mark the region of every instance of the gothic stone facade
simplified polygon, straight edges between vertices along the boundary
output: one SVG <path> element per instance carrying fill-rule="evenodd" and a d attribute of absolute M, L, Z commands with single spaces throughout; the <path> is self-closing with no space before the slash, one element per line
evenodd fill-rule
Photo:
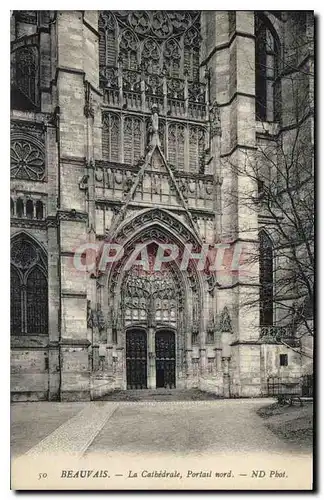
<path fill-rule="evenodd" d="M 204 243 L 211 246 L 222 241 L 244 242 L 247 253 L 258 239 L 259 230 L 264 224 L 256 212 L 241 205 L 239 196 L 230 200 L 226 193 L 252 189 L 250 177 L 235 176 L 230 165 L 258 147 L 259 142 L 276 138 L 279 116 L 272 104 L 276 87 L 268 83 L 278 75 L 262 73 L 256 59 L 256 29 L 260 29 L 277 42 L 264 56 L 271 60 L 299 32 L 303 37 L 306 24 L 299 23 L 297 14 L 212 11 L 151 12 L 123 11 L 16 11 L 11 16 L 12 95 L 11 116 L 11 386 L 13 400 L 90 400 L 116 389 L 147 387 L 201 388 L 223 397 L 258 396 L 266 393 L 268 373 L 300 376 L 304 367 L 300 356 L 271 337 L 277 321 L 275 310 L 270 321 L 260 327 L 259 263 L 256 259 L 251 275 L 234 275 L 225 286 L 207 272 L 199 272 L 194 260 L 184 272 L 174 261 L 163 274 L 126 267 L 127 257 L 138 242 L 149 242 L 149 261 L 161 242 L 173 243 L 182 248 L 189 243 L 196 249 Z M 74 250 L 82 243 L 108 241 L 122 243 L 125 256 L 103 273 L 79 273 L 72 265 Z M 279 366 L 280 354 L 288 353 L 289 365 Z M 282 86 L 281 90 L 289 101 L 289 91 Z"/>

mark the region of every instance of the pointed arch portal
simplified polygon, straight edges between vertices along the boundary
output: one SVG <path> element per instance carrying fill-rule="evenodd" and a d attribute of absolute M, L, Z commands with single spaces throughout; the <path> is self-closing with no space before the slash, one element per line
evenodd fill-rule
<path fill-rule="evenodd" d="M 147 246 L 148 264 L 133 265 L 126 273 L 122 281 L 121 292 L 121 322 L 126 328 L 126 365 L 127 389 L 162 388 L 174 388 L 176 384 L 176 334 L 180 352 L 183 351 L 184 340 L 181 325 L 183 321 L 183 296 L 182 285 L 173 268 L 166 265 L 158 271 L 154 269 L 155 258 L 159 248 L 157 243 L 153 242 Z"/>
<path fill-rule="evenodd" d="M 170 389 L 185 383 L 186 377 L 186 353 L 191 350 L 192 338 L 191 331 L 192 325 L 196 325 L 198 345 L 202 334 L 203 305 L 202 300 L 207 290 L 207 283 L 203 273 L 197 270 L 195 261 L 190 261 L 186 268 L 182 269 L 181 264 L 185 245 L 190 243 L 196 247 L 199 243 L 194 233 L 190 227 L 166 211 L 153 209 L 126 220 L 116 231 L 116 241 L 123 246 L 124 253 L 120 260 L 111 264 L 102 275 L 101 282 L 106 295 L 103 304 L 107 301 L 109 313 L 114 333 L 113 341 L 120 353 L 125 352 L 126 374 L 124 384 L 128 389 L 155 388 L 159 387 Z M 157 254 L 163 245 L 173 245 L 179 249 L 179 256 L 156 267 Z M 137 256 L 130 266 L 128 264 L 133 253 Z M 144 249 L 140 254 L 135 250 L 138 244 Z"/>

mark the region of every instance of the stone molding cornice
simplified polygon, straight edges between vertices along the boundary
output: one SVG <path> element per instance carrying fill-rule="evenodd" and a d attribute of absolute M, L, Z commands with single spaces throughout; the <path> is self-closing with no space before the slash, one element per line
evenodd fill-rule
<path fill-rule="evenodd" d="M 220 154 L 220 158 L 225 158 L 232 155 L 236 150 L 242 150 L 253 151 L 257 151 L 258 148 L 255 146 L 245 145 L 239 144 L 235 144 L 231 150 L 225 153 L 222 153 Z"/>
<path fill-rule="evenodd" d="M 72 209 L 70 210 L 59 210 L 57 213 L 57 220 L 60 221 L 85 222 L 87 222 L 88 218 L 88 213 L 86 212 L 82 212 Z"/>
<path fill-rule="evenodd" d="M 226 49 L 230 48 L 230 47 L 237 36 L 250 39 L 255 40 L 255 35 L 253 34 L 237 30 L 233 32 L 233 33 L 227 42 L 225 42 L 214 47 L 208 55 L 202 62 L 201 65 L 202 66 L 206 65 L 216 52 Z"/>
<path fill-rule="evenodd" d="M 85 292 L 81 292 L 65 290 L 62 290 L 61 295 L 66 298 L 73 298 L 86 299 L 87 297 L 87 293 Z"/>
<path fill-rule="evenodd" d="M 10 221 L 10 223 L 11 227 L 15 227 L 27 229 L 41 229 L 46 230 L 47 226 L 47 224 L 46 220 L 31 219 L 21 218 L 12 217 Z"/>
<path fill-rule="evenodd" d="M 87 347 L 92 344 L 91 343 L 88 339 L 84 338 L 83 339 L 77 338 L 79 339 L 68 338 L 64 338 L 64 337 L 59 341 L 59 345 L 62 347 Z"/>

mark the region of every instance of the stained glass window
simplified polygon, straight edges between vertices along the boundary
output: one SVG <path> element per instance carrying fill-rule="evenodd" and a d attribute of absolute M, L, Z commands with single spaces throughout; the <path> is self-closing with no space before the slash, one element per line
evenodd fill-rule
<path fill-rule="evenodd" d="M 263 121 L 273 121 L 279 119 L 279 104 L 280 82 L 278 78 L 278 66 L 279 42 L 273 27 L 268 23 L 266 24 L 263 18 L 256 14 L 255 19 L 255 60 L 256 82 L 256 119 Z"/>
<path fill-rule="evenodd" d="M 40 247 L 31 239 L 24 235 L 14 239 L 11 246 L 11 333 L 15 335 L 26 334 L 46 334 L 48 330 L 48 289 L 46 273 L 47 267 L 46 256 Z"/>
<path fill-rule="evenodd" d="M 199 80 L 199 56 L 201 39 L 200 34 L 200 11 L 104 11 L 100 13 L 99 28 L 100 37 L 99 46 L 99 57 L 101 74 L 105 72 L 104 66 L 115 66 L 117 57 L 124 69 L 138 70 L 140 66 L 147 72 L 153 74 L 158 74 L 164 69 L 169 77 L 182 78 L 187 74 L 189 80 Z"/>
<path fill-rule="evenodd" d="M 11 288 L 11 298 L 10 296 L 11 312 L 10 314 L 11 318 L 11 332 L 14 334 L 20 334 L 22 330 L 22 284 L 18 272 L 15 267 L 11 266 L 11 278 L 10 282 Z"/>
<path fill-rule="evenodd" d="M 103 120 L 103 133 L 102 142 L 103 156 L 106 160 L 118 162 L 119 160 L 119 153 L 120 131 L 120 120 L 118 116 L 114 114 L 110 113 L 104 115 Z"/>
<path fill-rule="evenodd" d="M 141 154 L 141 147 L 142 135 L 141 120 L 134 118 L 127 117 L 124 121 L 124 162 L 129 164 L 133 164 L 140 158 Z"/>
<path fill-rule="evenodd" d="M 23 93 L 34 105 L 38 105 L 38 96 L 37 73 L 37 66 L 36 49 L 33 47 L 24 47 L 16 50 L 16 80 L 17 86 Z"/>
<path fill-rule="evenodd" d="M 180 124 L 171 124 L 168 129 L 168 149 L 169 159 L 170 163 L 174 165 L 177 169 L 184 169 L 184 153 L 185 139 L 184 135 L 185 131 L 185 127 Z"/>
<path fill-rule="evenodd" d="M 190 171 L 198 173 L 203 156 L 205 139 L 204 136 L 204 129 L 200 127 L 190 127 L 189 132 L 189 167 Z"/>
<path fill-rule="evenodd" d="M 259 236 L 260 242 L 260 256 L 259 260 L 260 264 L 260 324 L 263 326 L 268 326 L 273 324 L 273 255 L 272 242 L 266 233 L 262 231 Z"/>
<path fill-rule="evenodd" d="M 34 267 L 27 277 L 27 290 L 26 294 L 27 302 L 27 333 L 35 333 L 40 334 L 47 331 L 47 321 L 48 315 L 47 311 L 48 307 L 47 302 L 47 293 L 44 293 L 45 289 L 47 292 L 47 281 L 42 270 L 37 267 Z"/>

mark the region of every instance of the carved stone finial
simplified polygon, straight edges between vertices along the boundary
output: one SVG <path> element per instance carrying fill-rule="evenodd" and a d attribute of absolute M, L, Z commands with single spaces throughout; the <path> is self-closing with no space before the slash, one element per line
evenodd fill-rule
<path fill-rule="evenodd" d="M 54 110 L 50 115 L 48 120 L 48 124 L 51 125 L 55 126 L 53 127 L 58 127 L 59 118 L 60 114 L 60 107 L 58 106 L 56 106 Z"/>
<path fill-rule="evenodd" d="M 102 311 L 100 303 L 97 303 L 97 310 L 96 308 L 97 320 L 98 328 L 100 332 L 106 329 L 106 323 L 103 311 Z"/>
<path fill-rule="evenodd" d="M 229 309 L 225 306 L 222 312 L 220 320 L 220 331 L 223 332 L 228 332 L 232 333 L 232 328 L 230 316 L 228 310 Z"/>
<path fill-rule="evenodd" d="M 97 328 L 100 332 L 106 329 L 106 323 L 104 315 L 101 309 L 101 304 L 97 302 L 96 309 L 91 308 L 91 301 L 87 299 L 87 324 L 89 328 Z"/>
<path fill-rule="evenodd" d="M 141 156 L 137 162 L 137 166 L 141 167 L 145 162 L 145 157 L 143 156 Z"/>
<path fill-rule="evenodd" d="M 94 118 L 94 109 L 92 96 L 91 92 L 91 88 L 89 82 L 85 82 L 85 97 L 84 114 L 87 118 L 91 117 Z"/>
<path fill-rule="evenodd" d="M 208 321 L 207 328 L 207 333 L 213 334 L 215 331 L 216 327 L 215 326 L 215 322 L 214 317 L 215 316 L 211 315 Z"/>
<path fill-rule="evenodd" d="M 87 300 L 87 326 L 90 328 L 94 327 L 93 326 L 93 315 L 91 307 L 91 301 L 89 300 Z"/>
<path fill-rule="evenodd" d="M 192 328 L 191 330 L 193 334 L 198 334 L 199 332 L 199 324 L 197 319 L 194 319 L 192 324 Z"/>
<path fill-rule="evenodd" d="M 80 190 L 87 190 L 88 188 L 88 184 L 89 176 L 90 175 L 87 174 L 83 175 L 79 182 L 79 186 Z"/>
<path fill-rule="evenodd" d="M 220 110 L 216 100 L 215 100 L 210 108 L 210 133 L 212 138 L 216 135 L 221 135 L 221 127 L 220 114 Z"/>

